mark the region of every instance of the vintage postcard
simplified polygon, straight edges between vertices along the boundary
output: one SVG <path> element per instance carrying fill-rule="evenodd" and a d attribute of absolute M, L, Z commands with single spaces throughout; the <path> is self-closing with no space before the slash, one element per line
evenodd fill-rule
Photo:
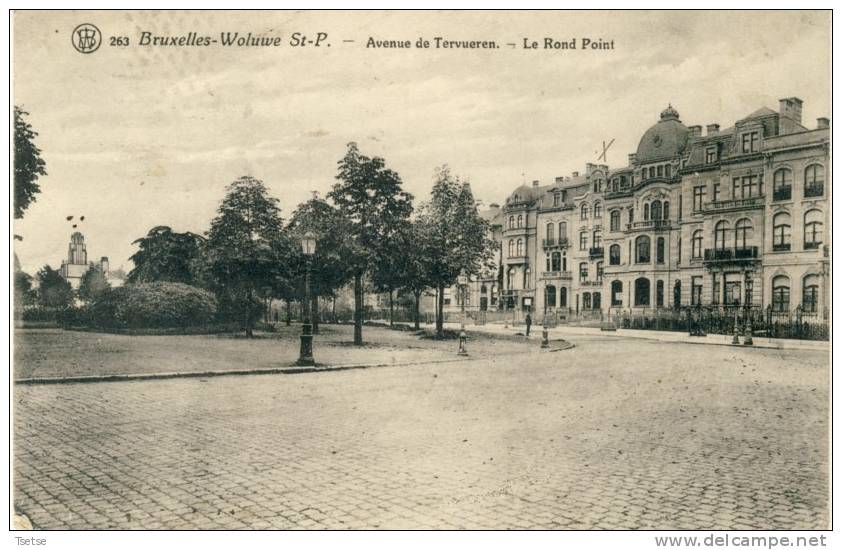
<path fill-rule="evenodd" d="M 831 13 L 827 11 L 12 11 L 13 194 L 12 522 L 16 530 L 689 530 L 681 541 L 650 534 L 650 546 L 747 546 L 754 531 L 777 531 L 763 545 L 822 547 L 830 528 L 831 122 Z"/>

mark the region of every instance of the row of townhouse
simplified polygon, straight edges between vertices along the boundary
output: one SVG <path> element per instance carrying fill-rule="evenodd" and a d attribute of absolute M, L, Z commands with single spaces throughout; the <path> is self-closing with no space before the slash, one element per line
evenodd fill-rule
<path fill-rule="evenodd" d="M 801 124 L 802 101 L 797 98 L 781 99 L 779 112 L 763 107 L 723 130 L 716 124 L 686 127 L 671 106 L 661 112 L 660 120 L 643 134 L 636 153 L 630 154 L 628 166 L 611 170 L 607 165 L 587 164 L 584 172 L 561 178 L 546 186 L 537 181 L 517 187 L 501 207 L 494 204 L 483 212 L 499 245 L 498 271 L 471 278 L 464 303 L 467 310 L 547 311 L 553 314 L 646 310 L 701 305 L 749 305 L 786 313 L 800 307 L 802 312 L 828 316 L 830 211 L 829 120 L 821 117 L 813 130 Z M 444 295 L 450 310 L 461 308 L 460 295 L 455 287 Z"/>

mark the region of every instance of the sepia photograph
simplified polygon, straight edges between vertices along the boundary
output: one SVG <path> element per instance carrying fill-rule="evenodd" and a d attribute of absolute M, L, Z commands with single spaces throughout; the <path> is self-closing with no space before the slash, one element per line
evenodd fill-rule
<path fill-rule="evenodd" d="M 831 525 L 831 113 L 832 11 L 611 11 L 262 11 L 10 10 L 11 311 L 10 530 L 35 531 L 46 546 L 59 531 L 649 531 L 643 547 L 826 547 Z"/>

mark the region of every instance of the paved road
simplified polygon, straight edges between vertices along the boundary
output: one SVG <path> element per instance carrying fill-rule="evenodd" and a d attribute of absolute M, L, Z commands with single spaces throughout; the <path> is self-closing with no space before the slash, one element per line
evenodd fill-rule
<path fill-rule="evenodd" d="M 15 387 L 15 503 L 38 528 L 337 529 L 383 528 L 734 529 L 812 529 L 828 527 L 828 364 L 826 354 L 676 344 L 582 336 L 570 351 L 458 363 L 310 374 Z"/>

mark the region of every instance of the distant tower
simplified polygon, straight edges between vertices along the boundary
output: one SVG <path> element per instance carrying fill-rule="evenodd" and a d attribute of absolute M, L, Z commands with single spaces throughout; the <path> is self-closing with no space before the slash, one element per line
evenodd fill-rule
<path fill-rule="evenodd" d="M 103 274 L 107 276 L 107 275 L 109 271 L 109 261 L 108 257 L 104 256 L 102 257 L 101 258 L 100 265 L 100 269 Z"/>
<path fill-rule="evenodd" d="M 67 260 L 63 260 L 60 270 L 61 275 L 69 282 L 74 289 L 79 288 L 81 280 L 85 273 L 89 268 L 87 261 L 87 253 L 83 235 L 79 232 L 74 232 L 71 236 L 71 240 L 69 245 Z"/>

